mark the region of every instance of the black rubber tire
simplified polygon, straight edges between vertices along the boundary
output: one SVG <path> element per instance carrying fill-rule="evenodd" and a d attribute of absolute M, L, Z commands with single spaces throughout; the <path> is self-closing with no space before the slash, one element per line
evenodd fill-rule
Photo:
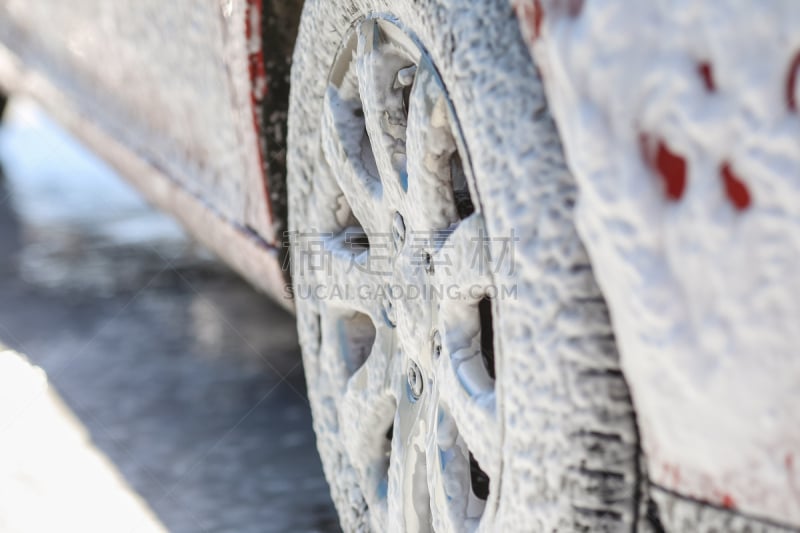
<path fill-rule="evenodd" d="M 496 371 L 503 390 L 497 397 L 504 430 L 498 516 L 503 531 L 634 531 L 643 516 L 642 479 L 636 420 L 628 389 L 619 367 L 617 351 L 608 311 L 573 223 L 577 189 L 565 161 L 554 122 L 549 114 L 542 84 L 517 27 L 517 22 L 506 0 L 476 2 L 469 0 L 308 0 L 303 13 L 294 58 L 289 117 L 288 166 L 289 230 L 308 231 L 309 195 L 313 193 L 319 147 L 319 124 L 327 74 L 344 33 L 354 22 L 370 13 L 388 13 L 417 37 L 430 54 L 450 94 L 470 149 L 481 205 L 490 235 L 508 235 L 514 230 L 519 237 L 513 272 L 496 281 L 518 286 L 518 299 L 499 305 L 495 336 L 502 348 Z M 332 494 L 345 531 L 369 531 L 369 512 L 357 485 L 337 428 L 335 404 L 311 348 L 318 339 L 313 303 L 297 300 L 298 325 L 318 446 Z"/>

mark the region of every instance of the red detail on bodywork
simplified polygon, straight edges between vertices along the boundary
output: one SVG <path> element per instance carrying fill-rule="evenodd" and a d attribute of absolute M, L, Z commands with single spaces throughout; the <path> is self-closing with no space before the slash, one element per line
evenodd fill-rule
<path fill-rule="evenodd" d="M 679 487 L 680 483 L 680 469 L 677 465 L 673 465 L 666 463 L 663 466 L 666 479 L 671 482 L 673 488 Z"/>
<path fill-rule="evenodd" d="M 682 156 L 671 151 L 663 140 L 659 140 L 654 155 L 652 148 L 652 143 L 647 135 L 642 135 L 640 139 L 641 148 L 645 159 L 650 166 L 655 169 L 661 180 L 664 186 L 664 192 L 668 200 L 673 201 L 677 201 L 681 199 L 685 190 L 687 178 L 686 161 Z"/>
<path fill-rule="evenodd" d="M 540 0 L 534 0 L 531 2 L 526 2 L 521 4 L 517 4 L 517 8 L 522 8 L 522 14 L 518 13 L 524 20 L 525 23 L 530 30 L 532 40 L 537 40 L 541 34 L 541 27 L 544 14 Z"/>
<path fill-rule="evenodd" d="M 800 487 L 798 487 L 795 476 L 794 460 L 794 456 L 792 452 L 787 452 L 785 458 L 785 464 L 787 473 L 789 480 L 789 484 L 793 494 L 796 500 L 800 503 Z"/>
<path fill-rule="evenodd" d="M 530 32 L 530 37 L 532 41 L 536 41 L 542 35 L 542 25 L 544 20 L 545 14 L 542 0 L 524 0 L 515 4 L 515 8 L 518 16 L 522 19 Z M 582 10 L 584 2 L 583 0 L 550 0 L 546 2 L 548 13 L 558 16 L 566 15 L 573 18 L 579 16 Z"/>
<path fill-rule="evenodd" d="M 716 88 L 711 64 L 708 62 L 703 62 L 698 65 L 698 71 L 703 81 L 706 88 L 709 92 L 714 92 Z"/>
<path fill-rule="evenodd" d="M 246 43 L 248 54 L 248 63 L 251 92 L 251 113 L 258 146 L 259 164 L 262 174 L 262 181 L 268 216 L 271 224 L 274 217 L 267 181 L 265 162 L 266 158 L 266 147 L 261 134 L 263 122 L 261 111 L 261 103 L 267 95 L 268 87 L 262 44 L 261 23 L 263 11 L 263 0 L 247 0 L 245 18 Z"/>
<path fill-rule="evenodd" d="M 735 506 L 735 502 L 733 498 L 730 494 L 725 493 L 722 497 L 722 501 L 721 502 L 723 507 L 727 509 L 734 509 L 736 505 Z"/>
<path fill-rule="evenodd" d="M 790 111 L 797 111 L 796 91 L 797 83 L 797 79 L 800 74 L 800 50 L 795 55 L 790 65 L 786 81 L 786 97 L 787 105 Z"/>
<path fill-rule="evenodd" d="M 728 162 L 724 162 L 720 171 L 724 183 L 726 195 L 736 209 L 740 211 L 748 208 L 751 202 L 751 195 L 746 185 L 734 172 Z"/>
<path fill-rule="evenodd" d="M 266 96 L 267 88 L 267 80 L 261 43 L 261 30 L 262 0 L 248 0 L 245 25 L 248 53 L 248 62 L 251 85 L 251 97 L 254 102 L 260 101 Z"/>

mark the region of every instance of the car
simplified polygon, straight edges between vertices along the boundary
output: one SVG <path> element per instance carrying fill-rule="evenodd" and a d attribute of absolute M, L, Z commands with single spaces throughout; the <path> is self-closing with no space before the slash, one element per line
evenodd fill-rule
<path fill-rule="evenodd" d="M 192 234 L 253 284 L 295 312 L 320 457 L 344 531 L 797 531 L 800 527 L 800 284 L 794 271 L 800 259 L 800 32 L 800 5 L 790 0 L 760 3 L 627 2 L 623 0 L 206 0 L 202 2 L 145 0 L 3 0 L 0 4 L 0 82 L 6 95 L 31 94 L 158 206 L 175 215 Z"/>

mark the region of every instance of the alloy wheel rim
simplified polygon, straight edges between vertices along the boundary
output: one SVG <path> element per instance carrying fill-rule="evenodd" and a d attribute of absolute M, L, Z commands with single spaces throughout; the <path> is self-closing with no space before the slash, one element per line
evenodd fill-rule
<path fill-rule="evenodd" d="M 309 209 L 317 238 L 295 246 L 296 285 L 314 289 L 305 294 L 312 303 L 318 337 L 312 349 L 319 371 L 328 375 L 333 386 L 329 406 L 375 530 L 458 531 L 490 530 L 497 504 L 502 434 L 497 411 L 491 300 L 493 243 L 487 238 L 464 141 L 445 86 L 423 46 L 396 21 L 383 16 L 359 20 L 347 33 L 333 63 L 323 103 L 320 132 L 320 157 Z"/>

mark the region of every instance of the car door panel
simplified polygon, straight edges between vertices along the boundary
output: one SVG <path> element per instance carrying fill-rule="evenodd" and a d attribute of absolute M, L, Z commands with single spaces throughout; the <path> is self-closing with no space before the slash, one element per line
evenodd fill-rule
<path fill-rule="evenodd" d="M 235 3 L 141 0 L 106 2 L 99 0 L 76 0 L 68 2 L 4 0 L 0 6 L 6 17 L 0 20 L 0 38 L 24 63 L 44 73 L 82 114 L 159 170 L 230 223 L 245 227 L 274 244 L 255 123 L 246 25 L 251 4 Z"/>

